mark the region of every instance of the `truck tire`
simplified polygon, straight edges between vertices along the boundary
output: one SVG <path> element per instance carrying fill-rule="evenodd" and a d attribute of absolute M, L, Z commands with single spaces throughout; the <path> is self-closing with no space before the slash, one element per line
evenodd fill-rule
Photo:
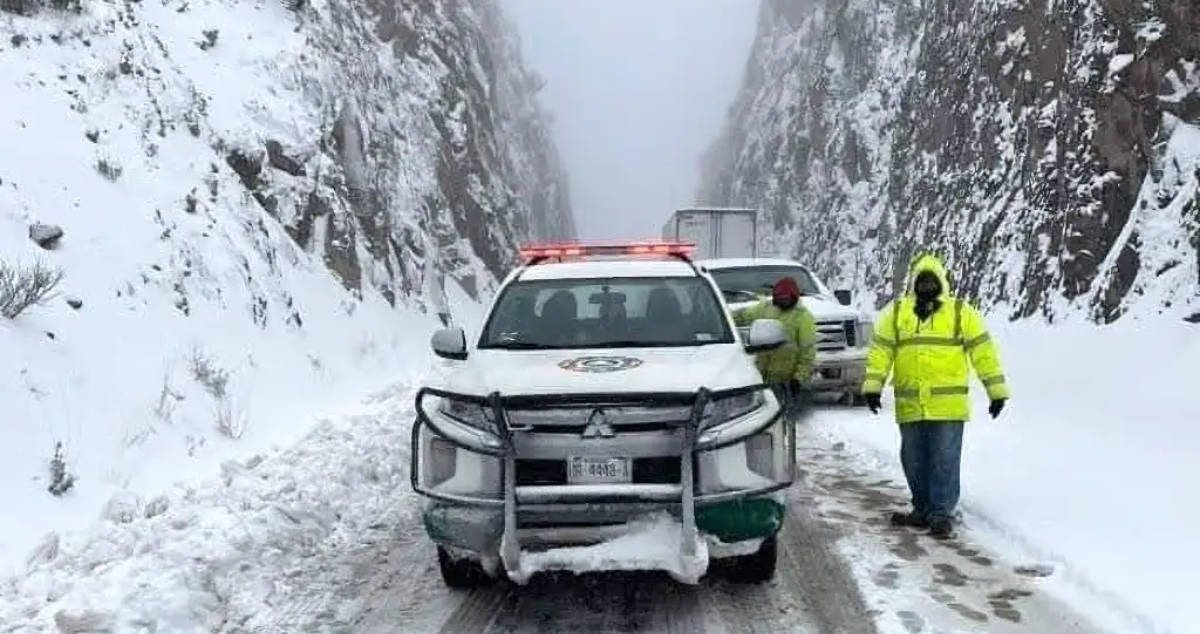
<path fill-rule="evenodd" d="M 732 558 L 725 574 L 726 578 L 731 582 L 753 584 L 768 582 L 774 577 L 777 565 L 777 541 L 776 536 L 771 536 L 763 541 L 756 553 Z"/>
<path fill-rule="evenodd" d="M 483 568 L 479 561 L 465 558 L 455 558 L 444 548 L 439 546 L 437 550 L 439 567 L 444 583 L 449 587 L 459 589 L 469 589 L 491 584 L 494 580 Z"/>

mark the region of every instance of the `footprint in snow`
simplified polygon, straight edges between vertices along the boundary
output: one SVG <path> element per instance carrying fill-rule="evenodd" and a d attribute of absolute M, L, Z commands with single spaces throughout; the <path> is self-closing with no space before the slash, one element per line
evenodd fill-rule
<path fill-rule="evenodd" d="M 1054 572 L 1053 566 L 1046 564 L 1032 564 L 1034 565 L 1019 566 L 1013 569 L 1015 573 L 1022 576 L 1034 578 L 1045 578 L 1051 576 Z"/>

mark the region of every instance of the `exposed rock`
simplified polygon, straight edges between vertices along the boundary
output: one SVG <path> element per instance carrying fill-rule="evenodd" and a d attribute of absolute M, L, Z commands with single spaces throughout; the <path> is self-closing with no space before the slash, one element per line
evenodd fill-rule
<path fill-rule="evenodd" d="M 254 190 L 258 187 L 260 175 L 262 171 L 263 157 L 261 152 L 247 152 L 236 149 L 227 154 L 226 162 L 239 177 L 243 184 L 250 190 Z"/>
<path fill-rule="evenodd" d="M 305 169 L 303 163 L 297 159 L 287 154 L 280 143 L 274 140 L 269 140 L 265 143 L 269 162 L 271 166 L 294 176 L 305 176 Z"/>
<path fill-rule="evenodd" d="M 66 298 L 66 303 L 73 309 L 77 310 L 81 309 L 83 305 L 83 301 L 77 297 L 71 296 Z"/>
<path fill-rule="evenodd" d="M 1101 321 L 1116 319 L 1144 296 L 1167 305 L 1185 303 L 1200 292 L 1200 252 L 1184 236 L 1194 236 L 1200 211 L 1195 204 L 1200 153 L 1195 107 L 1200 97 L 1200 11 L 1193 0 L 1079 0 L 1026 2 L 933 0 L 765 0 L 746 81 L 727 128 L 706 159 L 704 202 L 763 207 L 776 238 L 770 246 L 804 259 L 840 286 L 856 286 L 887 300 L 914 249 L 934 247 L 947 255 L 960 289 L 986 306 L 1008 306 L 1012 317 L 1059 318 L 1064 311 L 1084 312 Z"/>
<path fill-rule="evenodd" d="M 49 250 L 56 248 L 60 239 L 64 236 L 64 231 L 60 226 L 36 223 L 29 227 L 29 237 L 42 248 Z"/>

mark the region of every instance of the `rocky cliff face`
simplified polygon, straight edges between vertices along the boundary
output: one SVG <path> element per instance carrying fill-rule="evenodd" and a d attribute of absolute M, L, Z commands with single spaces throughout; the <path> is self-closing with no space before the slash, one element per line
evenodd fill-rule
<path fill-rule="evenodd" d="M 439 293 L 446 273 L 473 292 L 486 286 L 512 263 L 518 242 L 574 234 L 564 176 L 536 99 L 538 80 L 523 68 L 515 35 L 494 0 L 391 0 L 240 3 L 232 0 L 143 2 L 4 0 L 4 64 L 26 64 L 30 72 L 16 75 L 14 90 L 45 94 L 45 116 L 79 128 L 75 141 L 122 168 L 119 179 L 135 197 L 129 204 L 139 211 L 160 212 L 155 221 L 167 228 L 194 213 L 228 228 L 220 213 L 232 207 L 268 260 L 272 249 L 298 248 L 326 265 L 354 295 L 378 291 L 390 302 L 422 303 L 428 293 Z M 24 193 L 20 172 L 5 174 L 20 207 L 37 217 L 44 202 Z M 146 179 L 177 188 L 170 202 L 139 194 Z M 281 246 L 266 238 L 268 226 L 283 228 L 293 244 Z M 190 165 L 163 179 L 164 166 L 176 167 L 185 155 Z"/>
<path fill-rule="evenodd" d="M 1038 315 L 1049 320 L 1075 313 L 1107 322 L 1131 311 L 1185 310 L 1200 293 L 1200 8 L 1193 0 L 921 0 L 765 0 L 743 91 L 733 108 L 728 127 L 706 158 L 704 198 L 710 202 L 761 206 L 780 231 L 775 247 L 808 261 L 830 277 L 887 298 L 914 249 L 931 248 L 946 254 L 961 288 L 987 306 L 1005 309 L 1014 318 Z"/>

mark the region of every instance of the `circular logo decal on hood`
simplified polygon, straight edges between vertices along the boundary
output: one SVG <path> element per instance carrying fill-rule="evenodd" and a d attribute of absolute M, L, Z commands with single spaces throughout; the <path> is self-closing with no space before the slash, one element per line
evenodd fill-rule
<path fill-rule="evenodd" d="M 586 356 L 562 361 L 557 365 L 562 369 L 576 372 L 599 373 L 605 373 L 623 371 L 639 367 L 644 362 L 640 359 L 620 356 Z"/>

